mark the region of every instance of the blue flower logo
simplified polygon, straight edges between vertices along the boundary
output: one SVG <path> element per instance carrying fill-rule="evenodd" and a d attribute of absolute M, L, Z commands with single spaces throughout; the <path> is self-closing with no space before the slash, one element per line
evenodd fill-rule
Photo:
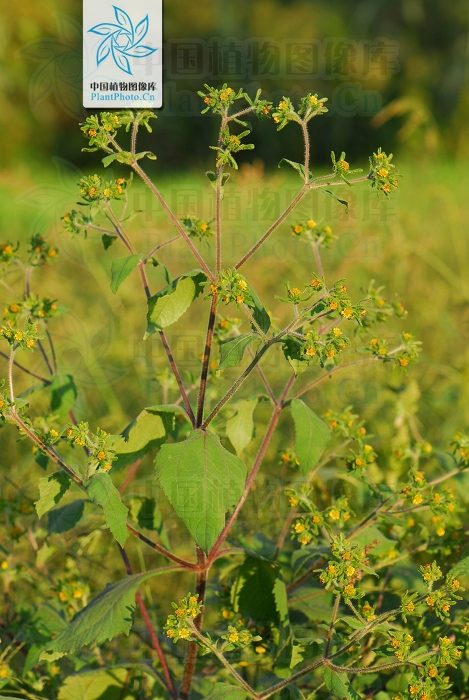
<path fill-rule="evenodd" d="M 113 5 L 117 24 L 109 23 L 98 24 L 88 31 L 95 34 L 106 37 L 97 49 L 96 61 L 98 66 L 106 60 L 110 54 L 118 68 L 132 76 L 129 58 L 143 58 L 154 53 L 158 49 L 140 44 L 148 33 L 149 25 L 148 15 L 134 27 L 129 15 L 123 10 Z"/>

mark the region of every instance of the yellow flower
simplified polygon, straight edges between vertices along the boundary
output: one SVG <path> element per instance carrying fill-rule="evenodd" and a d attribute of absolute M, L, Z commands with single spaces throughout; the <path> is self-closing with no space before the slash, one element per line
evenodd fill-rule
<path fill-rule="evenodd" d="M 305 352 L 306 355 L 310 356 L 314 356 L 317 352 L 316 348 L 312 347 L 308 347 Z"/>
<path fill-rule="evenodd" d="M 411 600 L 408 604 L 407 602 L 406 608 L 407 612 L 411 613 L 414 612 L 415 608 L 415 606 L 413 602 Z"/>
<path fill-rule="evenodd" d="M 73 591 L 73 598 L 76 599 L 81 599 L 83 596 L 83 592 L 80 590 L 78 589 Z"/>
<path fill-rule="evenodd" d="M 280 110 L 284 110 L 288 109 L 288 103 L 285 101 L 283 101 L 279 104 L 278 109 Z"/>
<path fill-rule="evenodd" d="M 411 685 L 409 689 L 409 691 L 411 695 L 415 695 L 417 694 L 419 690 L 417 686 L 413 685 Z"/>
<path fill-rule="evenodd" d="M 311 219 L 307 221 L 307 225 L 309 229 L 314 229 L 317 225 L 316 221 L 312 219 Z"/>
<path fill-rule="evenodd" d="M 236 302 L 239 304 L 244 302 L 244 296 L 242 294 L 238 294 L 236 297 Z"/>
<path fill-rule="evenodd" d="M 310 105 L 314 107 L 315 107 L 318 105 L 319 101 L 316 95 L 311 95 L 309 99 Z"/>
<path fill-rule="evenodd" d="M 103 461 L 106 457 L 106 453 L 102 450 L 98 452 L 96 456 L 99 461 Z"/>
<path fill-rule="evenodd" d="M 339 305 L 337 301 L 331 301 L 329 304 L 329 308 L 332 310 L 337 310 Z"/>
<path fill-rule="evenodd" d="M 444 527 L 440 527 L 436 530 L 436 534 L 440 537 L 443 537 L 445 534 L 445 529 Z"/>
<path fill-rule="evenodd" d="M 49 431 L 49 435 L 54 438 L 58 437 L 59 433 L 54 429 L 52 429 Z"/>
<path fill-rule="evenodd" d="M 266 648 L 262 646 L 258 646 L 254 648 L 256 653 L 261 655 L 266 653 Z"/>
<path fill-rule="evenodd" d="M 330 226 L 326 226 L 324 229 L 324 232 L 328 235 L 330 235 L 332 232 L 332 230 Z"/>
<path fill-rule="evenodd" d="M 346 571 L 346 573 L 348 577 L 352 577 L 355 573 L 356 570 L 355 569 L 353 566 L 349 566 Z"/>
<path fill-rule="evenodd" d="M 7 561 L 2 561 L 1 565 L 0 563 L 0 568 L 3 570 L 7 570 L 9 567 L 9 565 Z"/>
<path fill-rule="evenodd" d="M 347 171 L 349 170 L 349 166 L 350 167 L 348 162 L 344 160 L 343 159 L 340 163 L 342 170 L 346 172 Z"/>
<path fill-rule="evenodd" d="M 185 610 L 183 608 L 180 608 L 176 609 L 176 617 L 181 618 L 183 618 L 186 614 Z"/>
<path fill-rule="evenodd" d="M 239 283 L 238 283 L 242 290 L 245 291 L 247 290 L 247 286 L 248 286 L 245 280 L 240 280 Z"/>
<path fill-rule="evenodd" d="M 329 514 L 329 516 L 332 520 L 336 521 L 340 519 L 340 513 L 338 509 L 332 509 Z"/>
<path fill-rule="evenodd" d="M 67 599 L 67 595 L 62 591 L 60 591 L 58 595 L 60 601 L 65 602 Z"/>
<path fill-rule="evenodd" d="M 231 632 L 228 638 L 230 642 L 235 643 L 239 641 L 239 635 L 237 631 L 233 631 L 235 632 Z"/>
<path fill-rule="evenodd" d="M 383 346 L 378 349 L 379 355 L 383 356 L 387 355 L 387 349 Z"/>
<path fill-rule="evenodd" d="M 348 319 L 352 318 L 353 314 L 353 309 L 349 307 L 347 307 L 341 311 L 342 316 L 347 319 Z"/>
<path fill-rule="evenodd" d="M 378 172 L 378 174 L 379 176 L 384 178 L 385 177 L 389 174 L 388 170 L 384 169 L 386 168 L 381 168 Z"/>
<path fill-rule="evenodd" d="M 314 524 L 318 524 L 322 522 L 322 517 L 316 514 L 312 517 L 312 521 Z"/>
<path fill-rule="evenodd" d="M 330 359 L 331 358 L 335 356 L 336 352 L 334 348 L 328 348 L 326 351 L 326 357 Z"/>
<path fill-rule="evenodd" d="M 112 192 L 110 188 L 106 188 L 103 193 L 106 198 L 110 198 L 112 196 Z"/>
<path fill-rule="evenodd" d="M 289 295 L 292 297 L 299 297 L 301 294 L 301 290 L 297 288 L 291 288 L 289 291 Z"/>
<path fill-rule="evenodd" d="M 188 639 L 190 635 L 190 633 L 188 629 L 185 628 L 181 630 L 180 629 L 179 636 L 182 639 Z"/>
<path fill-rule="evenodd" d="M 295 524 L 295 528 L 294 528 L 296 533 L 303 533 L 306 528 L 304 524 L 299 522 Z"/>
<path fill-rule="evenodd" d="M 224 619 L 230 619 L 231 615 L 230 611 L 227 609 L 223 609 L 221 614 Z"/>
<path fill-rule="evenodd" d="M 419 505 L 423 502 L 423 498 L 421 494 L 419 493 L 417 493 L 412 500 L 412 503 L 415 505 Z"/>
<path fill-rule="evenodd" d="M 414 480 L 418 483 L 423 483 L 424 481 L 424 476 L 422 472 L 418 471 L 414 473 Z"/>
<path fill-rule="evenodd" d="M 173 629 L 168 629 L 166 632 L 167 637 L 171 639 L 172 638 L 173 638 L 175 633 Z"/>
<path fill-rule="evenodd" d="M 309 544 L 312 538 L 308 533 L 304 533 L 299 539 L 299 541 L 302 545 L 306 545 Z"/>
<path fill-rule="evenodd" d="M 356 591 L 355 586 L 354 588 L 353 584 L 349 584 L 345 586 L 344 591 L 345 595 L 350 596 L 354 595 Z"/>
<path fill-rule="evenodd" d="M 409 359 L 406 357 L 400 357 L 399 360 L 398 360 L 401 367 L 405 367 L 408 366 L 409 362 Z"/>
<path fill-rule="evenodd" d="M 342 334 L 342 332 L 340 328 L 336 327 L 334 327 L 332 331 L 332 332 L 335 337 L 340 337 Z"/>
<path fill-rule="evenodd" d="M 436 667 L 430 667 L 428 671 L 428 675 L 432 678 L 436 677 L 438 675 L 438 671 Z"/>

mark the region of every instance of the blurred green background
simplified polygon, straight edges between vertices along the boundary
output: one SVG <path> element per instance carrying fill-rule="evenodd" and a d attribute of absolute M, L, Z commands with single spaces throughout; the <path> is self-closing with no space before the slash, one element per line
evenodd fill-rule
<path fill-rule="evenodd" d="M 345 150 L 352 166 L 367 167 L 367 156 L 379 146 L 394 151 L 403 176 L 398 194 L 386 202 L 364 187 L 345 193 L 353 202 L 348 216 L 334 201 L 316 196 L 304 203 L 300 213 L 330 223 L 339 235 L 339 244 L 324 256 L 328 281 L 346 277 L 355 296 L 359 298 L 371 278 L 386 286 L 388 295 L 401 294 L 410 313 L 404 327 L 423 340 L 423 359 L 406 377 L 382 368 L 359 374 L 351 372 L 311 398 L 318 410 L 352 404 L 367 417 L 384 448 L 398 423 L 394 398 L 402 395 L 397 411 L 418 413 L 421 431 L 432 442 L 447 446 L 453 433 L 469 423 L 468 393 L 469 283 L 467 176 L 466 158 L 469 150 L 467 61 L 469 12 L 466 0 L 424 2 L 420 0 L 297 1 L 291 0 L 202 0 L 197 3 L 181 0 L 165 4 L 165 104 L 151 137 L 141 139 L 159 158 L 147 167 L 180 217 L 190 213 L 207 218 L 213 214 L 213 192 L 202 173 L 214 164 L 210 146 L 219 126 L 211 116 L 201 117 L 196 91 L 206 82 L 219 86 L 224 80 L 253 94 L 258 86 L 274 98 L 313 91 L 329 97 L 330 113 L 311 124 L 312 166 L 316 172 L 326 170 L 331 150 Z M 101 169 L 100 154 L 84 154 L 78 122 L 86 114 L 81 106 L 81 3 L 69 0 L 25 0 L 21 5 L 3 4 L 0 13 L 0 157 L 0 226 L 3 240 L 20 241 L 37 232 L 51 237 L 60 249 L 60 265 L 47 268 L 44 278 L 32 281 L 70 310 L 52 324 L 62 370 L 73 374 L 82 391 L 77 414 L 116 433 L 144 406 L 161 399 L 161 386 L 154 378 L 166 373 L 166 360 L 155 342 L 142 343 L 145 310 L 138 279 L 130 279 L 116 297 L 108 290 L 111 259 L 125 254 L 112 248 L 105 256 L 98 236 L 84 242 L 61 232 L 60 217 L 76 203 L 78 178 Z M 293 124 L 278 134 L 271 122 L 254 125 L 255 151 L 242 154 L 240 171 L 231 180 L 224 205 L 226 264 L 234 263 L 290 200 L 299 183 L 294 174 L 276 169 L 280 158 L 301 159 L 302 142 Z M 273 316 L 281 316 L 284 308 L 273 299 L 282 292 L 285 279 L 301 285 L 315 266 L 289 235 L 288 221 L 247 271 Z M 144 213 L 129 225 L 138 249 L 145 252 L 174 233 L 170 224 L 151 197 L 137 182 L 132 189 L 131 207 Z M 206 321 L 196 305 L 193 318 L 200 327 L 188 335 L 185 320 L 172 328 L 171 339 L 188 382 L 198 374 Z M 163 250 L 161 257 L 174 276 L 192 262 L 180 244 Z M 153 290 L 165 284 L 159 269 L 151 273 Z M 9 449 L 16 449 L 11 435 Z"/>

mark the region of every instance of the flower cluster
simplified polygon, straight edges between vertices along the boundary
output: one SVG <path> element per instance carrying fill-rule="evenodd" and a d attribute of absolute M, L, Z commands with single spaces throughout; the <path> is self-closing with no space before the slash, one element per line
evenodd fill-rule
<path fill-rule="evenodd" d="M 87 451 L 88 455 L 87 464 L 87 478 L 91 477 L 98 469 L 106 472 L 112 470 L 112 463 L 117 459 L 112 447 L 113 438 L 106 432 L 98 428 L 96 434 L 90 433 L 88 423 L 84 422 L 80 422 L 79 424 L 68 427 L 65 431 L 64 436 L 73 446 L 84 447 Z"/>
<path fill-rule="evenodd" d="M 246 130 L 237 135 L 231 134 L 228 127 L 227 127 L 221 131 L 221 146 L 210 146 L 211 150 L 217 151 L 216 163 L 218 167 L 224 166 L 226 165 L 235 169 L 237 169 L 238 165 L 232 154 L 242 151 L 254 149 L 254 144 L 244 143 L 241 140 L 251 133 L 250 129 L 246 129 Z"/>
<path fill-rule="evenodd" d="M 47 262 L 53 261 L 58 255 L 58 249 L 51 245 L 39 234 L 33 235 L 28 244 L 29 264 L 36 267 L 44 265 Z"/>
<path fill-rule="evenodd" d="M 35 347 L 39 338 L 39 328 L 35 325 L 28 322 L 24 330 L 15 327 L 8 323 L 0 328 L 0 333 L 14 349 L 19 348 L 30 350 Z"/>
<path fill-rule="evenodd" d="M 109 136 L 114 136 L 122 124 L 117 114 L 113 113 L 104 112 L 99 115 L 90 115 L 80 126 L 81 130 L 88 139 L 90 149 L 83 149 L 91 152 L 103 148 L 107 149 L 109 142 Z"/>
<path fill-rule="evenodd" d="M 285 127 L 290 121 L 294 121 L 298 123 L 307 122 L 314 117 L 329 112 L 325 105 L 327 98 L 319 98 L 317 94 L 309 93 L 301 99 L 298 111 L 295 111 L 291 99 L 284 96 L 277 107 L 273 110 L 273 118 L 279 131 Z"/>
<path fill-rule="evenodd" d="M 330 429 L 346 439 L 362 440 L 368 435 L 363 421 L 358 421 L 358 415 L 351 413 L 351 406 L 340 412 L 331 410 L 331 409 L 326 412 L 325 417 L 328 422 Z"/>
<path fill-rule="evenodd" d="M 361 588 L 357 586 L 357 582 L 361 579 L 364 573 L 374 573 L 367 565 L 367 556 L 366 551 L 357 544 L 349 541 L 342 535 L 337 537 L 333 536 L 332 539 L 331 551 L 335 559 L 328 562 L 327 566 L 324 570 L 319 570 L 320 575 L 319 580 L 324 584 L 326 589 L 333 587 L 334 593 L 341 593 L 345 599 L 361 599 L 365 594 Z"/>
<path fill-rule="evenodd" d="M 458 460 L 460 469 L 469 466 L 469 435 L 461 433 L 457 433 L 454 437 L 451 444 L 455 455 Z"/>
<path fill-rule="evenodd" d="M 19 247 L 19 242 L 15 245 L 9 241 L 0 244 L 0 263 L 10 263 L 13 258 L 14 258 L 17 251 Z"/>
<path fill-rule="evenodd" d="M 164 629 L 168 638 L 172 639 L 174 644 L 180 640 L 191 640 L 191 633 L 187 622 L 195 619 L 200 613 L 202 608 L 202 604 L 198 602 L 199 596 L 189 594 L 180 600 L 178 604 L 174 603 L 171 604 L 175 613 L 168 616 Z"/>
<path fill-rule="evenodd" d="M 184 227 L 188 233 L 190 237 L 194 237 L 200 239 L 212 237 L 214 233 L 211 227 L 211 221 L 205 221 L 193 216 L 187 216 L 181 221 Z"/>
<path fill-rule="evenodd" d="M 226 304 L 234 302 L 238 305 L 245 303 L 253 307 L 254 303 L 250 294 L 248 284 L 244 277 L 234 269 L 228 269 L 221 272 L 218 280 L 210 285 L 210 292 L 212 296 L 217 296 Z"/>
<path fill-rule="evenodd" d="M 228 632 L 224 635 L 221 638 L 228 642 L 222 646 L 222 651 L 226 652 L 236 648 L 243 649 L 253 642 L 259 641 L 262 639 L 259 635 L 253 636 L 246 628 L 239 628 L 233 625 L 228 625 Z"/>
<path fill-rule="evenodd" d="M 391 162 L 394 154 L 386 155 L 380 147 L 369 159 L 370 163 L 370 172 L 369 176 L 372 181 L 372 186 L 376 188 L 387 196 L 391 193 L 392 189 L 396 189 L 398 186 L 398 182 L 397 177 L 399 174 L 395 166 Z"/>
<path fill-rule="evenodd" d="M 291 226 L 291 232 L 294 237 L 298 238 L 302 238 L 307 241 L 314 242 L 327 249 L 337 238 L 329 225 L 320 225 L 312 218 L 305 221 L 297 222 Z"/>
<path fill-rule="evenodd" d="M 433 590 L 433 583 L 442 578 L 441 571 L 433 561 L 434 571 L 429 564 L 420 568 L 422 574 L 427 587 L 427 594 L 425 601 L 429 608 L 429 610 L 442 620 L 450 616 L 450 611 L 452 606 L 456 605 L 457 601 L 462 599 L 458 592 L 464 591 L 459 581 L 454 575 L 450 574 L 446 575 L 445 583 L 439 590 Z M 431 579 L 425 578 L 431 573 Z"/>
<path fill-rule="evenodd" d="M 367 289 L 367 307 L 368 313 L 363 325 L 368 328 L 375 323 L 381 323 L 385 322 L 391 317 L 404 318 L 407 316 L 407 312 L 400 298 L 396 296 L 390 301 L 384 298 L 383 293 L 385 287 L 376 287 L 373 279 Z"/>
<path fill-rule="evenodd" d="M 242 320 L 237 317 L 225 317 L 221 316 L 216 324 L 214 331 L 215 338 L 219 342 L 223 342 L 230 338 L 234 337 L 240 334 L 240 327 Z"/>
<path fill-rule="evenodd" d="M 362 439 L 358 439 L 358 449 L 351 450 L 346 460 L 346 466 L 350 472 L 354 473 L 356 472 L 361 473 L 368 467 L 376 461 L 377 455 L 372 446 L 366 443 Z"/>
<path fill-rule="evenodd" d="M 101 201 L 119 200 L 123 198 L 129 181 L 124 178 L 119 178 L 116 180 L 106 181 L 100 176 L 95 174 L 90 176 L 84 177 L 79 182 L 81 196 L 86 202 L 91 203 Z M 73 223 L 73 219 L 77 219 L 75 211 L 75 215 L 68 214 L 61 219 L 66 227 Z"/>
<path fill-rule="evenodd" d="M 411 699 L 420 700 L 433 700 L 439 697 L 446 697 L 450 687 L 450 682 L 449 677 L 443 675 L 446 666 L 456 667 L 461 658 L 463 647 L 455 645 L 447 636 L 439 637 L 439 644 L 438 649 L 432 658 L 419 666 L 418 671 L 414 673 L 410 679 L 408 690 Z"/>
<path fill-rule="evenodd" d="M 234 104 L 238 100 L 245 98 L 246 96 L 243 90 L 239 89 L 237 92 L 230 87 L 226 83 L 219 89 L 213 88 L 207 84 L 203 84 L 207 92 L 199 91 L 198 94 L 207 106 L 202 111 L 202 115 L 210 110 L 215 114 L 226 115 L 228 108 Z"/>
<path fill-rule="evenodd" d="M 414 640 L 413 636 L 406 632 L 402 631 L 394 631 L 390 636 L 390 646 L 387 650 L 393 652 L 396 657 L 401 661 L 406 661 L 409 657 Z"/>
<path fill-rule="evenodd" d="M 367 350 L 377 358 L 385 362 L 392 362 L 397 366 L 405 368 L 412 362 L 416 362 L 420 351 L 421 345 L 420 341 L 415 340 L 414 336 L 409 333 L 402 333 L 400 346 L 391 353 L 389 352 L 388 343 L 385 339 L 381 339 L 377 337 L 373 337 L 369 342 Z"/>
<path fill-rule="evenodd" d="M 345 160 L 346 156 L 345 152 L 342 152 L 338 160 L 337 160 L 334 152 L 331 152 L 331 159 L 333 167 L 333 173 L 346 183 L 349 184 L 348 179 L 350 175 L 362 172 L 362 169 L 356 169 L 350 170 L 350 165 L 348 161 Z"/>

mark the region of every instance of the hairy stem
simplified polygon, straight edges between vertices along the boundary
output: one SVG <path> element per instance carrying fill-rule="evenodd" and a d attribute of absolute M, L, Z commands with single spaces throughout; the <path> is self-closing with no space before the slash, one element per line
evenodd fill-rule
<path fill-rule="evenodd" d="M 183 677 L 179 694 L 179 700 L 187 700 L 190 694 L 195 670 L 198 649 L 196 642 L 190 642 L 187 652 L 185 662 Z M 197 544 L 197 558 L 199 566 L 204 568 L 197 574 L 196 581 L 196 593 L 198 596 L 198 600 L 203 606 L 205 602 L 206 587 L 208 570 L 208 564 L 205 553 Z M 194 628 L 200 631 L 202 627 L 204 611 L 202 606 L 201 612 L 194 620 Z"/>
<path fill-rule="evenodd" d="M 169 346 L 167 338 L 164 331 L 159 331 L 159 335 L 168 358 L 172 371 L 177 383 L 188 415 L 193 427 L 195 426 L 196 422 L 194 413 L 186 392 L 177 366 Z"/>
<path fill-rule="evenodd" d="M 141 594 L 137 591 L 136 596 L 136 600 L 144 621 L 154 649 L 160 662 L 166 683 L 166 688 L 173 700 L 177 700 L 177 693 L 162 649 L 152 623 Z M 123 548 L 119 546 L 119 550 L 122 557 L 127 574 L 132 576 L 133 572 L 128 555 Z"/>
<path fill-rule="evenodd" d="M 328 656 L 330 650 L 334 628 L 337 617 L 338 612 L 341 598 L 341 594 L 337 594 L 336 596 L 332 613 L 331 621 L 328 633 L 325 649 L 324 656 Z"/>
<path fill-rule="evenodd" d="M 214 275 L 205 262 L 203 258 L 195 246 L 184 228 L 170 208 L 166 201 L 154 184 L 145 172 L 140 166 L 137 161 L 132 164 L 133 169 L 145 183 L 160 203 L 184 239 L 205 273 L 211 281 L 215 281 Z"/>
<path fill-rule="evenodd" d="M 284 211 L 265 233 L 251 248 L 241 259 L 236 265 L 234 269 L 240 269 L 264 243 L 270 236 L 280 225 L 302 199 L 308 190 L 309 186 L 305 185 L 293 199 Z"/>
<path fill-rule="evenodd" d="M 198 571 L 199 569 L 199 565 L 185 560 L 175 555 L 162 546 L 154 542 L 141 533 L 130 524 L 126 523 L 126 527 L 129 532 L 157 552 L 187 570 Z"/>
<path fill-rule="evenodd" d="M 208 376 L 213 339 L 213 335 L 216 315 L 217 296 L 213 296 L 211 304 L 208 325 L 207 329 L 203 360 L 201 372 L 200 385 L 198 400 L 197 416 L 196 425 L 198 428 L 202 425 Z"/>
<path fill-rule="evenodd" d="M 208 563 L 212 563 L 216 556 L 218 551 L 234 525 L 251 489 L 271 440 L 278 422 L 287 395 L 295 379 L 295 375 L 292 375 L 288 381 L 280 398 L 273 411 L 267 430 L 260 447 L 255 462 L 246 482 L 244 492 L 209 554 Z"/>

